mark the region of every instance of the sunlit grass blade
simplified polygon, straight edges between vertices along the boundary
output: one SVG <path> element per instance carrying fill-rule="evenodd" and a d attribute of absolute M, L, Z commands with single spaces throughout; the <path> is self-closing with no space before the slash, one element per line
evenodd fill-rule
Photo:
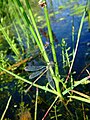
<path fill-rule="evenodd" d="M 17 79 L 29 84 L 35 86 L 33 87 L 38 87 L 38 88 L 43 90 L 46 91 L 47 91 L 56 95 L 61 96 L 61 94 L 60 94 L 56 91 L 54 91 L 46 87 L 47 86 L 42 86 L 38 84 L 36 84 L 26 79 L 23 79 L 25 78 L 18 76 L 20 75 L 14 74 L 14 73 L 7 70 L 0 66 L 0 69 L 13 76 Z"/>
<path fill-rule="evenodd" d="M 38 91 L 39 93 L 38 88 L 36 88 L 36 96 L 35 107 L 34 120 L 37 120 L 37 107 L 38 103 L 37 105 L 38 99 Z"/>
<path fill-rule="evenodd" d="M 66 94 L 73 89 L 84 82 L 90 79 L 90 76 L 88 76 L 80 80 L 76 83 L 70 87 L 68 88 L 64 91 L 62 93 L 64 96 Z"/>
<path fill-rule="evenodd" d="M 47 5 L 44 6 L 44 11 L 46 19 L 46 21 L 48 29 L 49 39 L 50 37 L 50 43 L 52 51 L 53 58 L 55 65 L 55 75 L 58 76 L 59 76 L 59 72 L 57 60 L 55 48 L 53 35 L 52 32 L 50 21 L 48 12 Z M 46 3 L 46 0 L 45 1 Z"/>
<path fill-rule="evenodd" d="M 70 91 L 79 95 L 88 99 L 90 99 L 90 96 L 87 95 L 83 93 L 79 92 L 75 90 L 72 90 Z"/>
<path fill-rule="evenodd" d="M 54 101 L 49 108 L 42 119 L 43 120 L 47 119 L 46 118 L 46 117 L 53 106 L 59 97 L 60 96 L 57 96 Z"/>
<path fill-rule="evenodd" d="M 67 97 L 72 98 L 83 102 L 90 103 L 90 99 L 86 99 L 82 97 L 74 96 L 69 96 Z"/>
<path fill-rule="evenodd" d="M 11 101 L 12 96 L 10 96 L 7 103 L 6 107 L 1 117 L 1 120 L 3 120 L 5 116 L 7 110 Z"/>

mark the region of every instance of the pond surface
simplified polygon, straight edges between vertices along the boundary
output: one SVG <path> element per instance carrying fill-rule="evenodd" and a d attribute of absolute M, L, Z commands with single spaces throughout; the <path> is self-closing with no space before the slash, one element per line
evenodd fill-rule
<path fill-rule="evenodd" d="M 47 4 L 50 17 L 51 22 L 52 30 L 54 33 L 58 41 L 58 43 L 61 43 L 62 38 L 64 38 L 68 46 L 70 46 L 72 49 L 72 25 L 74 25 L 74 46 L 75 48 L 76 39 L 77 41 L 77 36 L 81 20 L 81 18 L 85 9 L 86 3 L 88 1 L 84 0 L 74 0 L 76 1 L 70 0 L 47 0 Z M 88 29 L 88 22 L 86 17 L 85 20 L 81 34 L 80 41 L 76 57 L 74 67 L 74 69 L 77 73 L 77 75 L 80 74 L 81 70 L 88 64 L 90 63 L 90 33 Z M 36 9 L 38 9 L 38 15 L 36 15 L 36 20 L 38 25 L 40 29 L 45 29 L 45 27 L 46 27 L 43 19 L 46 19 L 42 16 L 44 16 L 44 12 L 42 7 L 41 9 L 37 7 Z M 60 56 L 60 52 L 58 49 L 57 55 L 58 57 Z M 33 11 L 36 11 L 33 5 L 34 3 L 32 5 Z"/>
<path fill-rule="evenodd" d="M 85 7 L 87 1 L 85 0 L 47 0 L 47 4 L 50 18 L 52 30 L 54 34 L 55 39 L 56 39 L 55 43 L 56 45 L 61 43 L 62 39 L 64 38 L 66 42 L 68 47 L 71 47 L 71 48 L 70 52 L 72 50 L 72 25 L 74 25 L 74 37 L 75 39 L 74 44 L 74 49 L 76 43 L 79 27 L 81 20 Z M 88 29 L 88 23 L 87 18 L 86 16 L 82 31 L 80 39 L 80 41 L 77 53 L 75 60 L 74 66 L 73 67 L 76 72 L 76 77 L 75 75 L 76 79 L 80 73 L 85 66 L 90 64 L 90 33 Z M 47 26 L 46 28 L 44 13 L 43 8 L 41 8 L 38 4 L 38 0 L 30 0 L 31 6 L 34 13 L 39 30 L 43 32 L 40 33 L 42 34 L 43 41 L 46 42 L 48 41 L 48 38 L 42 33 L 45 32 L 47 32 Z M 19 106 L 19 103 L 17 102 L 21 102 L 21 93 L 17 93 L 18 90 L 19 92 L 19 88 L 17 87 L 17 84 L 19 84 L 19 86 L 20 88 L 22 83 L 16 83 L 16 78 L 9 86 L 8 84 L 11 94 L 13 94 L 13 99 L 14 99 L 12 104 L 14 105 L 15 104 Z M 30 103 L 30 104 L 31 106 L 30 100 L 32 100 L 31 97 L 34 98 L 35 98 L 35 89 L 32 88 L 30 92 L 30 96 L 29 97 L 25 95 L 24 98 L 23 98 L 26 103 Z M 59 46 L 55 49 L 57 50 L 58 62 L 62 61 L 61 58 L 61 49 Z M 49 99 L 49 96 L 52 94 L 46 96 L 45 92 L 44 94 L 43 92 L 43 96 L 40 96 L 46 99 L 45 100 Z M 46 105 L 43 101 L 44 105 L 42 104 L 45 108 L 47 111 L 47 108 L 51 105 Z M 43 112 L 43 108 L 40 108 L 40 110 L 41 110 L 39 115 L 41 115 Z M 14 112 L 16 109 L 17 108 L 13 108 L 13 114 L 15 114 Z M 89 70 L 90 69 L 90 65 L 87 69 Z M 82 76 L 83 78 L 86 74 Z M 4 101 L 5 103 L 8 101 Z M 40 103 L 40 107 L 42 107 L 41 105 Z M 11 114 L 12 120 L 13 118 Z M 87 88 L 90 89 L 90 87 Z M 15 91 L 12 90 L 15 89 Z M 65 110 L 62 111 L 65 112 Z M 9 114 L 11 112 L 10 110 Z M 43 116 L 44 115 L 40 116 L 43 117 Z M 7 82 L 6 85 L 7 87 Z M 4 109 L 3 107 L 2 110 Z M 40 94 L 42 94 L 41 92 Z M 41 85 L 41 82 L 40 83 Z M 22 92 L 22 89 L 21 90 Z M 42 99 L 41 100 L 42 102 Z"/>

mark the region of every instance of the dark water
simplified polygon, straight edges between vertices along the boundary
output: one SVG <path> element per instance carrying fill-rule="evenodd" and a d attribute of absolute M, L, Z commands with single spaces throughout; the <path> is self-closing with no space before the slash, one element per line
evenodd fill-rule
<path fill-rule="evenodd" d="M 68 46 L 70 46 L 72 50 L 72 22 L 74 25 L 74 33 L 75 35 L 74 34 L 75 39 L 74 43 L 74 47 L 75 49 L 76 39 L 77 41 L 77 36 L 81 20 L 81 18 L 83 14 L 84 9 L 86 4 L 86 0 L 74 0 L 76 1 L 70 0 L 50 0 L 52 1 L 47 0 L 47 2 L 48 10 L 51 16 L 50 18 L 51 22 L 52 29 L 59 43 L 61 43 L 62 38 L 64 38 Z M 77 76 L 79 75 L 81 71 L 86 65 L 90 63 L 90 33 L 88 29 L 88 21 L 86 20 L 83 25 L 83 28 L 81 34 L 79 45 L 77 53 L 75 60 L 74 66 L 73 67 L 77 74 Z M 60 54 L 59 47 L 58 50 L 57 55 L 59 60 L 61 59 L 59 58 Z M 42 15 L 43 12 L 40 11 Z M 57 15 L 56 13 L 57 11 Z M 76 9 L 73 9 L 74 8 Z M 41 25 L 42 27 L 42 24 Z"/>

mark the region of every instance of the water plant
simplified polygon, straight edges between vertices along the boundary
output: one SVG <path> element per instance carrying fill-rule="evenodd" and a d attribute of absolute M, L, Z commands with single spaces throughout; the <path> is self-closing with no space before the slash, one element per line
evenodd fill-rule
<path fill-rule="evenodd" d="M 15 21 L 13 21 L 13 25 L 17 34 L 18 44 L 12 41 L 9 35 L 3 27 L 1 22 L 0 27 L 2 29 L 0 29 L 6 40 L 9 45 L 10 45 L 11 49 L 15 54 L 17 63 L 14 64 L 7 68 L 3 66 L 3 62 L 0 66 L 0 70 L 5 71 L 1 73 L 0 74 L 8 73 L 8 74 L 13 76 L 15 80 L 17 79 L 21 82 L 21 86 L 22 88 L 20 92 L 25 94 L 29 94 L 28 93 L 33 86 L 36 88 L 35 100 L 34 119 L 36 120 L 38 115 L 38 102 L 39 90 L 43 90 L 44 94 L 48 95 L 49 92 L 51 96 L 55 96 L 52 99 L 53 102 L 50 102 L 48 109 L 44 115 L 42 119 L 43 120 L 45 119 L 50 111 L 50 110 L 54 108 L 55 112 L 55 119 L 57 120 L 59 116 L 60 117 L 62 116 L 63 112 L 60 111 L 60 107 L 61 109 L 63 106 L 63 111 L 66 110 L 68 118 L 66 119 L 70 119 L 74 120 L 76 117 L 70 109 L 69 110 L 68 104 L 75 99 L 83 102 L 90 103 L 90 99 L 89 95 L 87 95 L 76 90 L 74 89 L 78 86 L 82 84 L 90 79 L 90 75 L 89 70 L 87 76 L 81 79 L 76 82 L 75 81 L 73 77 L 72 72 L 73 64 L 74 64 L 80 39 L 80 37 L 83 25 L 86 12 L 85 8 L 82 10 L 84 11 L 81 20 L 80 26 L 78 32 L 76 44 L 74 49 L 74 45 L 73 46 L 73 52 L 69 54 L 70 46 L 68 49 L 66 42 L 63 37 L 61 44 L 60 45 L 62 52 L 62 59 L 63 71 L 65 71 L 65 77 L 63 77 L 63 75 L 59 70 L 59 66 L 57 58 L 57 54 L 55 46 L 53 33 L 52 30 L 48 11 L 47 4 L 46 0 L 42 0 L 38 1 L 38 6 L 40 6 L 42 10 L 43 9 L 45 16 L 46 23 L 48 31 L 49 43 L 50 50 L 52 55 L 52 60 L 49 58 L 47 49 L 45 47 L 42 36 L 39 30 L 29 1 L 25 0 L 25 4 L 27 9 L 28 9 L 28 15 L 24 8 L 20 0 L 9 0 L 8 3 L 13 5 L 16 17 Z M 38 55 L 42 55 L 42 60 L 44 64 L 43 66 L 41 65 L 30 65 L 26 66 L 26 62 L 31 60 L 32 59 L 36 59 L 36 55 L 37 57 Z M 20 119 L 27 119 L 31 118 L 31 114 L 27 111 L 22 111 Z M 32 72 L 29 76 L 28 72 L 29 79 L 26 78 L 25 72 L 20 73 L 18 68 L 21 64 L 22 65 L 21 69 Z M 43 80 L 42 76 L 46 74 L 47 71 L 48 73 L 48 78 L 44 77 L 45 81 L 47 78 L 47 80 L 44 85 L 37 83 L 38 79 Z M 29 52 L 29 57 L 27 57 L 27 50 L 32 50 L 32 46 L 37 49 L 34 52 L 35 55 L 32 55 L 33 51 Z M 72 39 L 73 45 L 74 43 L 74 31 L 72 31 Z M 19 27 L 22 32 L 26 36 L 21 36 L 20 32 L 19 31 Z M 24 84 L 29 84 L 27 88 L 23 88 Z M 13 68 L 17 69 L 16 73 L 12 72 Z M 26 37 L 26 42 L 21 38 Z M 15 46 L 20 45 L 20 50 Z M 68 58 L 72 55 L 71 60 Z M 26 46 L 25 47 L 23 42 L 25 42 Z M 73 23 L 72 28 L 75 27 Z M 61 112 L 59 114 L 57 109 Z M 1 115 L 3 116 L 6 114 L 4 113 Z M 30 118 L 25 118 L 25 116 L 27 116 Z M 33 45 L 30 47 L 31 43 Z M 73 95 L 76 94 L 80 96 Z M 25 58 L 25 59 L 22 58 L 26 57 Z M 34 79 L 34 81 L 31 80 Z"/>

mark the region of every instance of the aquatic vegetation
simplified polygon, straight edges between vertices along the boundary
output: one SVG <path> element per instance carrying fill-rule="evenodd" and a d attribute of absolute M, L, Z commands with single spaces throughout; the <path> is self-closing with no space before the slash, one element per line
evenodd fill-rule
<path fill-rule="evenodd" d="M 32 118 L 37 119 L 43 119 L 41 120 L 48 119 L 63 119 L 67 118 L 67 120 L 72 119 L 70 120 L 79 119 L 83 119 L 82 111 L 79 110 L 80 107 L 84 108 L 84 102 L 90 104 L 90 96 L 83 90 L 79 91 L 86 85 L 85 83 L 89 84 L 90 74 L 89 70 L 85 68 L 87 75 L 82 78 L 80 78 L 76 81 L 73 74 L 74 69 L 73 66 L 75 62 L 77 53 L 78 53 L 78 48 L 81 36 L 82 29 L 84 22 L 86 11 L 85 6 L 81 6 L 77 10 L 77 6 L 71 9 L 75 12 L 74 15 L 79 11 L 82 16 L 77 35 L 77 40 L 75 37 L 75 33 L 74 29 L 75 25 L 73 20 L 71 27 L 71 36 L 72 46 L 68 47 L 66 39 L 62 38 L 62 41 L 60 42 L 55 34 L 52 29 L 51 21 L 50 16 L 48 9 L 48 2 L 45 0 L 36 1 L 38 2 L 38 7 L 43 11 L 44 15 L 44 19 L 46 26 L 46 31 L 38 26 L 37 21 L 30 2 L 27 0 L 23 1 L 17 0 L 8 0 L 8 5 L 11 5 L 10 9 L 14 9 L 13 10 L 15 14 L 9 13 L 11 17 L 11 22 L 12 22 L 10 27 L 4 27 L 4 23 L 5 22 L 1 21 L 0 26 L 0 31 L 3 35 L 9 46 L 8 45 L 9 52 L 0 51 L 1 55 L 0 62 L 0 71 L 1 79 L 2 81 L 2 75 L 4 83 L 1 81 L 0 82 L 4 84 L 1 87 L 3 87 L 5 83 L 8 79 L 12 81 L 10 87 L 12 86 L 11 90 L 8 84 L 9 80 L 6 84 L 7 87 L 6 90 L 8 90 L 10 94 L 12 94 L 12 99 L 16 99 L 16 107 L 14 111 L 18 109 L 18 103 L 21 104 L 19 114 L 19 120 L 31 120 Z M 11 95 L 10 95 L 6 108 L 2 114 L 2 120 L 3 120 L 7 111 L 9 114 L 9 102 L 10 100 L 12 105 L 13 103 L 11 100 Z M 58 53 L 57 49 L 60 49 L 61 53 L 60 59 L 58 61 Z M 62 5 L 60 9 L 66 9 Z M 32 63 L 36 59 L 37 63 Z M 28 61 L 32 64 L 27 65 Z M 5 89 L 0 88 L 3 92 Z M 10 31 L 14 32 L 10 35 Z M 24 107 L 28 102 L 28 106 Z M 78 115 L 78 110 L 80 114 L 80 116 Z M 8 75 L 11 76 L 7 79 Z M 77 104 L 79 105 L 77 110 Z M 84 114 L 87 111 L 83 111 Z M 58 63 L 61 62 L 61 65 Z M 83 102 L 83 107 L 82 105 Z"/>

